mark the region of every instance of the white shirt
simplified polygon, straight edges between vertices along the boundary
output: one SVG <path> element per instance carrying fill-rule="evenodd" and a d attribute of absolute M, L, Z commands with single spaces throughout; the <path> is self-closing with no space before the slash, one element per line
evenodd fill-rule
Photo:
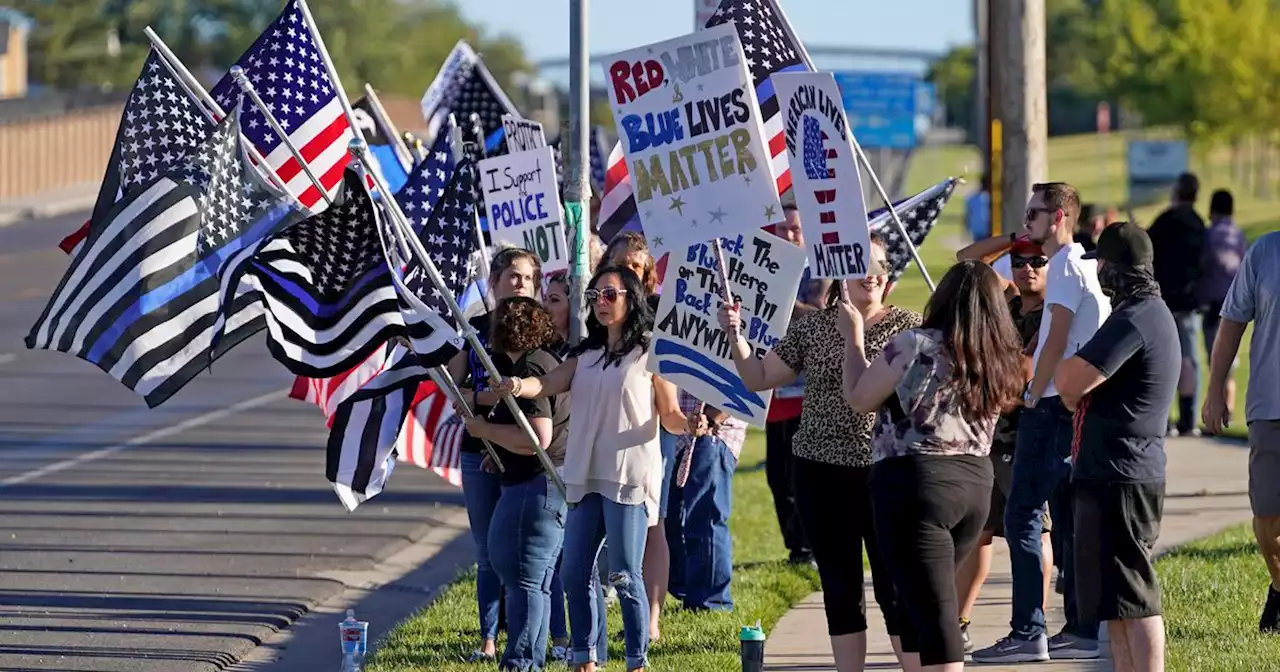
<path fill-rule="evenodd" d="M 990 265 L 1000 277 L 1009 282 L 1013 282 L 1013 277 L 1011 259 L 1010 254 L 1003 254 Z"/>
<path fill-rule="evenodd" d="M 1038 368 L 1040 357 L 1051 329 L 1053 305 L 1061 305 L 1074 314 L 1062 359 L 1070 358 L 1089 340 L 1108 317 L 1111 310 L 1110 300 L 1103 292 L 1098 281 L 1096 260 L 1083 259 L 1084 248 L 1077 242 L 1058 250 L 1050 260 L 1046 277 L 1045 314 L 1040 326 L 1034 364 Z M 1059 395 L 1051 380 L 1041 398 L 1049 398 Z"/>

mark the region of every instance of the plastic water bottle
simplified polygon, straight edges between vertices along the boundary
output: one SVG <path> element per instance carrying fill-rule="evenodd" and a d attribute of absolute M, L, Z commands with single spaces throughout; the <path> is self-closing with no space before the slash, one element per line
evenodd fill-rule
<path fill-rule="evenodd" d="M 754 626 L 743 626 L 740 631 L 740 655 L 742 672 L 764 672 L 764 654 L 766 637 L 758 619 Z"/>
<path fill-rule="evenodd" d="M 343 663 L 342 672 L 359 672 L 367 651 L 367 636 L 368 622 L 357 621 L 354 616 L 354 610 L 349 609 L 346 613 L 346 619 L 339 623 L 340 633 L 340 641 L 343 653 Z"/>

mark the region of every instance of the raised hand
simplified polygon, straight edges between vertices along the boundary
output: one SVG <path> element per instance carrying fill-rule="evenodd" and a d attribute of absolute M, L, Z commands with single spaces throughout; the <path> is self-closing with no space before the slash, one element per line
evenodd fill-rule
<path fill-rule="evenodd" d="M 725 331 L 731 341 L 736 341 L 741 334 L 741 308 L 740 303 L 729 304 L 723 302 L 718 312 L 718 318 L 720 325 Z"/>

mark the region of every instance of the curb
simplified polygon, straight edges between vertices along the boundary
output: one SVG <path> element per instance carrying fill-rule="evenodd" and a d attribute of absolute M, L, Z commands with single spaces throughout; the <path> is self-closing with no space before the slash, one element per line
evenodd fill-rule
<path fill-rule="evenodd" d="M 0 203 L 0 227 L 8 226 L 29 220 L 49 218 L 90 209 L 95 205 L 97 199 L 96 195 L 70 198 L 52 203 L 30 206 L 7 207 Z"/>

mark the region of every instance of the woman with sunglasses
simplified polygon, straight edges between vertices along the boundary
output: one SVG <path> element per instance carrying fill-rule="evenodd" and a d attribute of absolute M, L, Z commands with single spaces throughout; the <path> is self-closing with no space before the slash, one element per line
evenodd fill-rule
<path fill-rule="evenodd" d="M 485 466 L 485 448 L 482 441 L 468 432 L 463 439 L 461 461 L 463 492 L 477 557 L 477 597 L 480 627 L 481 645 L 471 656 L 470 661 L 495 660 L 500 608 L 503 590 L 499 578 L 490 565 L 488 549 L 488 533 L 494 510 L 501 494 L 501 482 L 495 466 Z M 534 298 L 541 281 L 540 260 L 533 252 L 517 248 L 506 248 L 497 254 L 491 264 L 489 285 L 497 303 L 515 297 Z M 500 399 L 486 388 L 489 379 L 478 355 L 467 345 L 448 365 L 449 372 L 459 384 L 464 398 L 476 415 L 486 416 Z M 484 313 L 471 319 L 470 323 L 482 345 L 487 342 L 491 329 L 491 313 Z M 499 372 L 508 376 L 511 370 L 500 367 Z M 505 358 L 494 358 L 496 363 Z"/>
<path fill-rule="evenodd" d="M 563 540 L 566 503 L 536 455 L 533 445 L 505 404 L 498 404 L 485 416 L 478 415 L 465 420 L 469 436 L 491 442 L 499 451 L 505 469 L 500 476 L 501 490 L 488 530 L 490 564 L 501 580 L 505 591 L 507 615 L 507 643 L 499 664 L 502 670 L 541 670 L 546 664 L 548 636 L 553 607 L 550 585 Z M 532 298 L 514 297 L 502 300 L 492 314 L 489 342 L 495 362 L 518 376 L 540 376 L 556 368 L 561 360 L 549 349 L 559 341 L 550 313 Z M 569 401 L 567 394 L 535 400 L 520 400 L 518 404 L 536 434 L 539 444 L 557 467 L 563 464 L 565 433 L 568 423 Z"/>
<path fill-rule="evenodd" d="M 831 284 L 824 309 L 810 312 L 793 321 L 778 346 L 759 360 L 741 334 L 741 322 L 738 306 L 722 306 L 719 321 L 734 344 L 732 354 L 738 372 L 749 390 L 768 390 L 788 384 L 805 374 L 805 390 L 799 428 L 792 441 L 796 503 L 802 526 L 814 554 L 822 584 L 828 632 L 838 672 L 851 672 L 864 670 L 867 647 L 866 601 L 864 595 L 863 544 L 869 559 L 875 598 L 881 609 L 896 652 L 900 651 L 893 585 L 880 553 L 874 528 L 868 480 L 871 462 L 870 444 L 875 417 L 873 413 L 850 413 L 842 396 L 844 349 L 838 326 L 842 284 L 846 286 L 853 305 L 866 325 L 865 343 L 869 358 L 879 355 L 880 349 L 896 335 L 921 324 L 921 314 L 882 303 L 889 272 L 883 239 L 873 233 L 866 278 Z"/>
<path fill-rule="evenodd" d="M 675 387 L 646 370 L 652 318 L 639 278 L 629 270 L 609 266 L 596 272 L 585 295 L 591 306 L 584 340 L 560 367 L 540 378 L 506 378 L 494 391 L 530 400 L 570 391 L 572 400 L 564 473 L 571 508 L 566 522 L 563 576 L 568 603 L 572 644 L 570 663 L 579 672 L 595 672 L 599 660 L 594 642 L 599 639 L 597 605 L 591 586 L 595 560 L 605 539 L 609 545 L 609 582 L 616 588 L 623 618 L 627 671 L 646 669 L 649 637 L 648 603 L 641 566 L 647 529 L 656 524 L 661 483 L 661 460 L 658 432 L 659 424 L 674 434 L 686 434 L 689 422 L 678 406 Z"/>
<path fill-rule="evenodd" d="M 659 640 L 661 608 L 665 600 L 672 577 L 671 549 L 668 538 L 669 531 L 681 538 L 678 515 L 669 525 L 668 514 L 671 504 L 672 484 L 676 461 L 677 437 L 663 429 L 660 440 L 662 463 L 662 488 L 658 508 L 659 524 L 648 529 L 643 566 L 649 600 L 650 642 Z M 656 314 L 659 298 L 655 292 L 657 284 L 656 265 L 643 234 L 633 231 L 624 231 L 615 238 L 606 249 L 605 263 L 616 267 L 629 269 L 640 278 L 650 310 Z M 678 575 L 675 590 L 680 597 L 684 593 L 678 581 L 683 572 L 674 572 Z"/>
<path fill-rule="evenodd" d="M 904 669 L 949 672 L 963 669 L 964 653 L 958 618 L 955 563 L 974 547 L 988 513 L 993 476 L 989 452 L 998 416 L 1018 404 L 1025 375 L 1020 343 L 994 270 L 979 261 L 958 262 L 943 276 L 925 308 L 923 325 L 895 336 L 876 357 L 867 355 L 864 319 L 851 303 L 840 304 L 838 326 L 845 344 L 843 396 L 849 408 L 858 413 L 878 412 L 870 480 L 877 535 L 885 562 L 892 572 L 898 601 L 901 642 L 905 654 Z"/>

